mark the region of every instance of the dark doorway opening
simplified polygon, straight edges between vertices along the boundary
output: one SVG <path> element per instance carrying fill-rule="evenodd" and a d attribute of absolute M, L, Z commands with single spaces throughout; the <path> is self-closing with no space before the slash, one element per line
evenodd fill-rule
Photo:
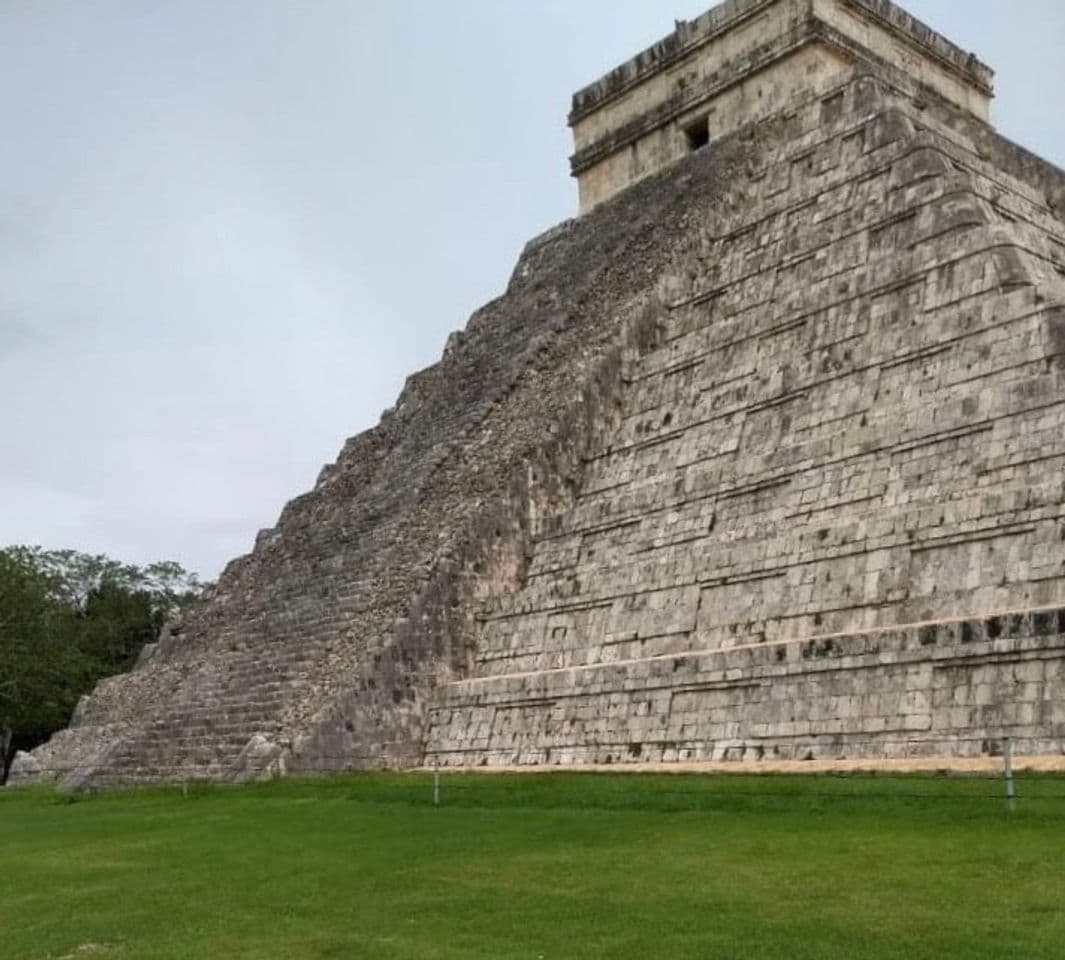
<path fill-rule="evenodd" d="M 708 117 L 703 117 L 685 127 L 684 132 L 688 149 L 692 152 L 696 151 L 708 145 L 710 140 L 709 125 Z"/>

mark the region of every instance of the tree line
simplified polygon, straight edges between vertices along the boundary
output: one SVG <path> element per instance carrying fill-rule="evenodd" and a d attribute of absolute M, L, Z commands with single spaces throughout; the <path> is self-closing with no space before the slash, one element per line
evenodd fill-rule
<path fill-rule="evenodd" d="M 194 601 L 203 591 L 197 576 L 171 560 L 140 566 L 70 550 L 45 550 L 39 547 L 15 546 L 0 549 L 0 783 L 4 782 L 15 751 L 31 749 L 68 724 L 79 698 L 105 677 L 130 669 L 145 643 L 154 641 L 166 619 Z"/>

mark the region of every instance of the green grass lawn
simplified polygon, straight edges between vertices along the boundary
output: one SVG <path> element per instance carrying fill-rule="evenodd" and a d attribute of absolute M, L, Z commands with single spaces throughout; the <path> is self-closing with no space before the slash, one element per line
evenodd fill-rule
<path fill-rule="evenodd" d="M 20 958 L 511 958 L 734 958 L 744 960 L 979 958 L 1065 958 L 1065 780 L 1048 778 L 1022 779 L 1017 812 L 1008 815 L 997 782 L 976 779 L 857 777 L 737 777 L 568 774 L 519 777 L 443 775 L 442 805 L 434 809 L 427 775 L 371 776 L 233 787 L 173 789 L 68 798 L 43 790 L 0 790 L 0 958 Z"/>

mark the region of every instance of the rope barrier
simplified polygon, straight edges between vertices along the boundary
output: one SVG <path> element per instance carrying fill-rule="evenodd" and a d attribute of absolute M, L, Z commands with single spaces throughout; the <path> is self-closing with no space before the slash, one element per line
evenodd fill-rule
<path fill-rule="evenodd" d="M 579 766 L 544 765 L 501 771 L 450 768 L 433 763 L 427 770 L 370 773 L 343 768 L 358 761 L 350 755 L 316 755 L 317 762 L 337 768 L 320 774 L 293 775 L 298 784 L 326 795 L 344 794 L 352 802 L 408 803 L 453 806 L 649 809 L 665 812 L 706 809 L 741 801 L 868 802 L 947 803 L 1004 802 L 1012 813 L 1018 805 L 1065 803 L 1065 769 L 1055 773 L 1026 772 L 1017 763 L 1017 742 L 1048 744 L 1045 738 L 966 737 L 934 743 L 994 743 L 1000 753 L 965 757 L 917 755 L 855 759 L 874 767 L 878 760 L 942 760 L 946 768 L 910 771 L 863 769 L 779 773 L 745 768 L 731 771 L 721 762 L 708 773 L 689 768 L 671 771 L 668 763 L 651 770 L 627 770 L 624 763 L 590 770 Z M 180 789 L 183 797 L 234 788 L 235 783 L 215 780 L 175 767 L 158 780 L 133 775 L 88 782 L 88 792 L 126 788 Z M 951 762 L 1002 758 L 1001 768 L 948 770 Z M 38 768 L 38 778 L 56 780 L 72 772 L 69 767 Z M 876 738 L 859 741 L 880 746 L 903 743 L 915 748 L 921 741 Z M 1005 791 L 992 793 L 985 785 L 1002 777 Z M 251 781 L 252 786 L 265 787 L 263 798 L 269 797 L 268 781 Z M 938 784 L 938 791 L 916 788 L 921 782 Z M 756 789 L 748 786 L 753 780 L 761 785 Z"/>

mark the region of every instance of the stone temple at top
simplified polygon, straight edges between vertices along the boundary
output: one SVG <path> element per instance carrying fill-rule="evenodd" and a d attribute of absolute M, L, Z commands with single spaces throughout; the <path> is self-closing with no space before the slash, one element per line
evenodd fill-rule
<path fill-rule="evenodd" d="M 574 95 L 570 119 L 575 146 L 571 169 L 578 180 L 582 214 L 639 179 L 691 152 L 785 108 L 797 88 L 829 82 L 862 61 L 873 58 L 897 68 L 951 103 L 987 122 L 994 73 L 979 61 L 886 0 L 729 0 L 690 22 L 678 22 L 672 34 Z"/>
<path fill-rule="evenodd" d="M 1061 755 L 1065 746 L 1065 173 L 1002 137 L 990 126 L 991 70 L 885 0 L 729 0 L 577 93 L 571 111 L 581 215 L 528 242 L 503 295 L 478 310 L 431 367 L 415 373 L 377 426 L 353 438 L 183 621 L 171 623 L 131 673 L 105 680 L 79 704 L 69 728 L 14 763 L 14 779 L 56 778 L 69 787 L 417 765 L 498 766 L 971 757 L 997 752 L 1008 737 L 1019 755 Z"/>

